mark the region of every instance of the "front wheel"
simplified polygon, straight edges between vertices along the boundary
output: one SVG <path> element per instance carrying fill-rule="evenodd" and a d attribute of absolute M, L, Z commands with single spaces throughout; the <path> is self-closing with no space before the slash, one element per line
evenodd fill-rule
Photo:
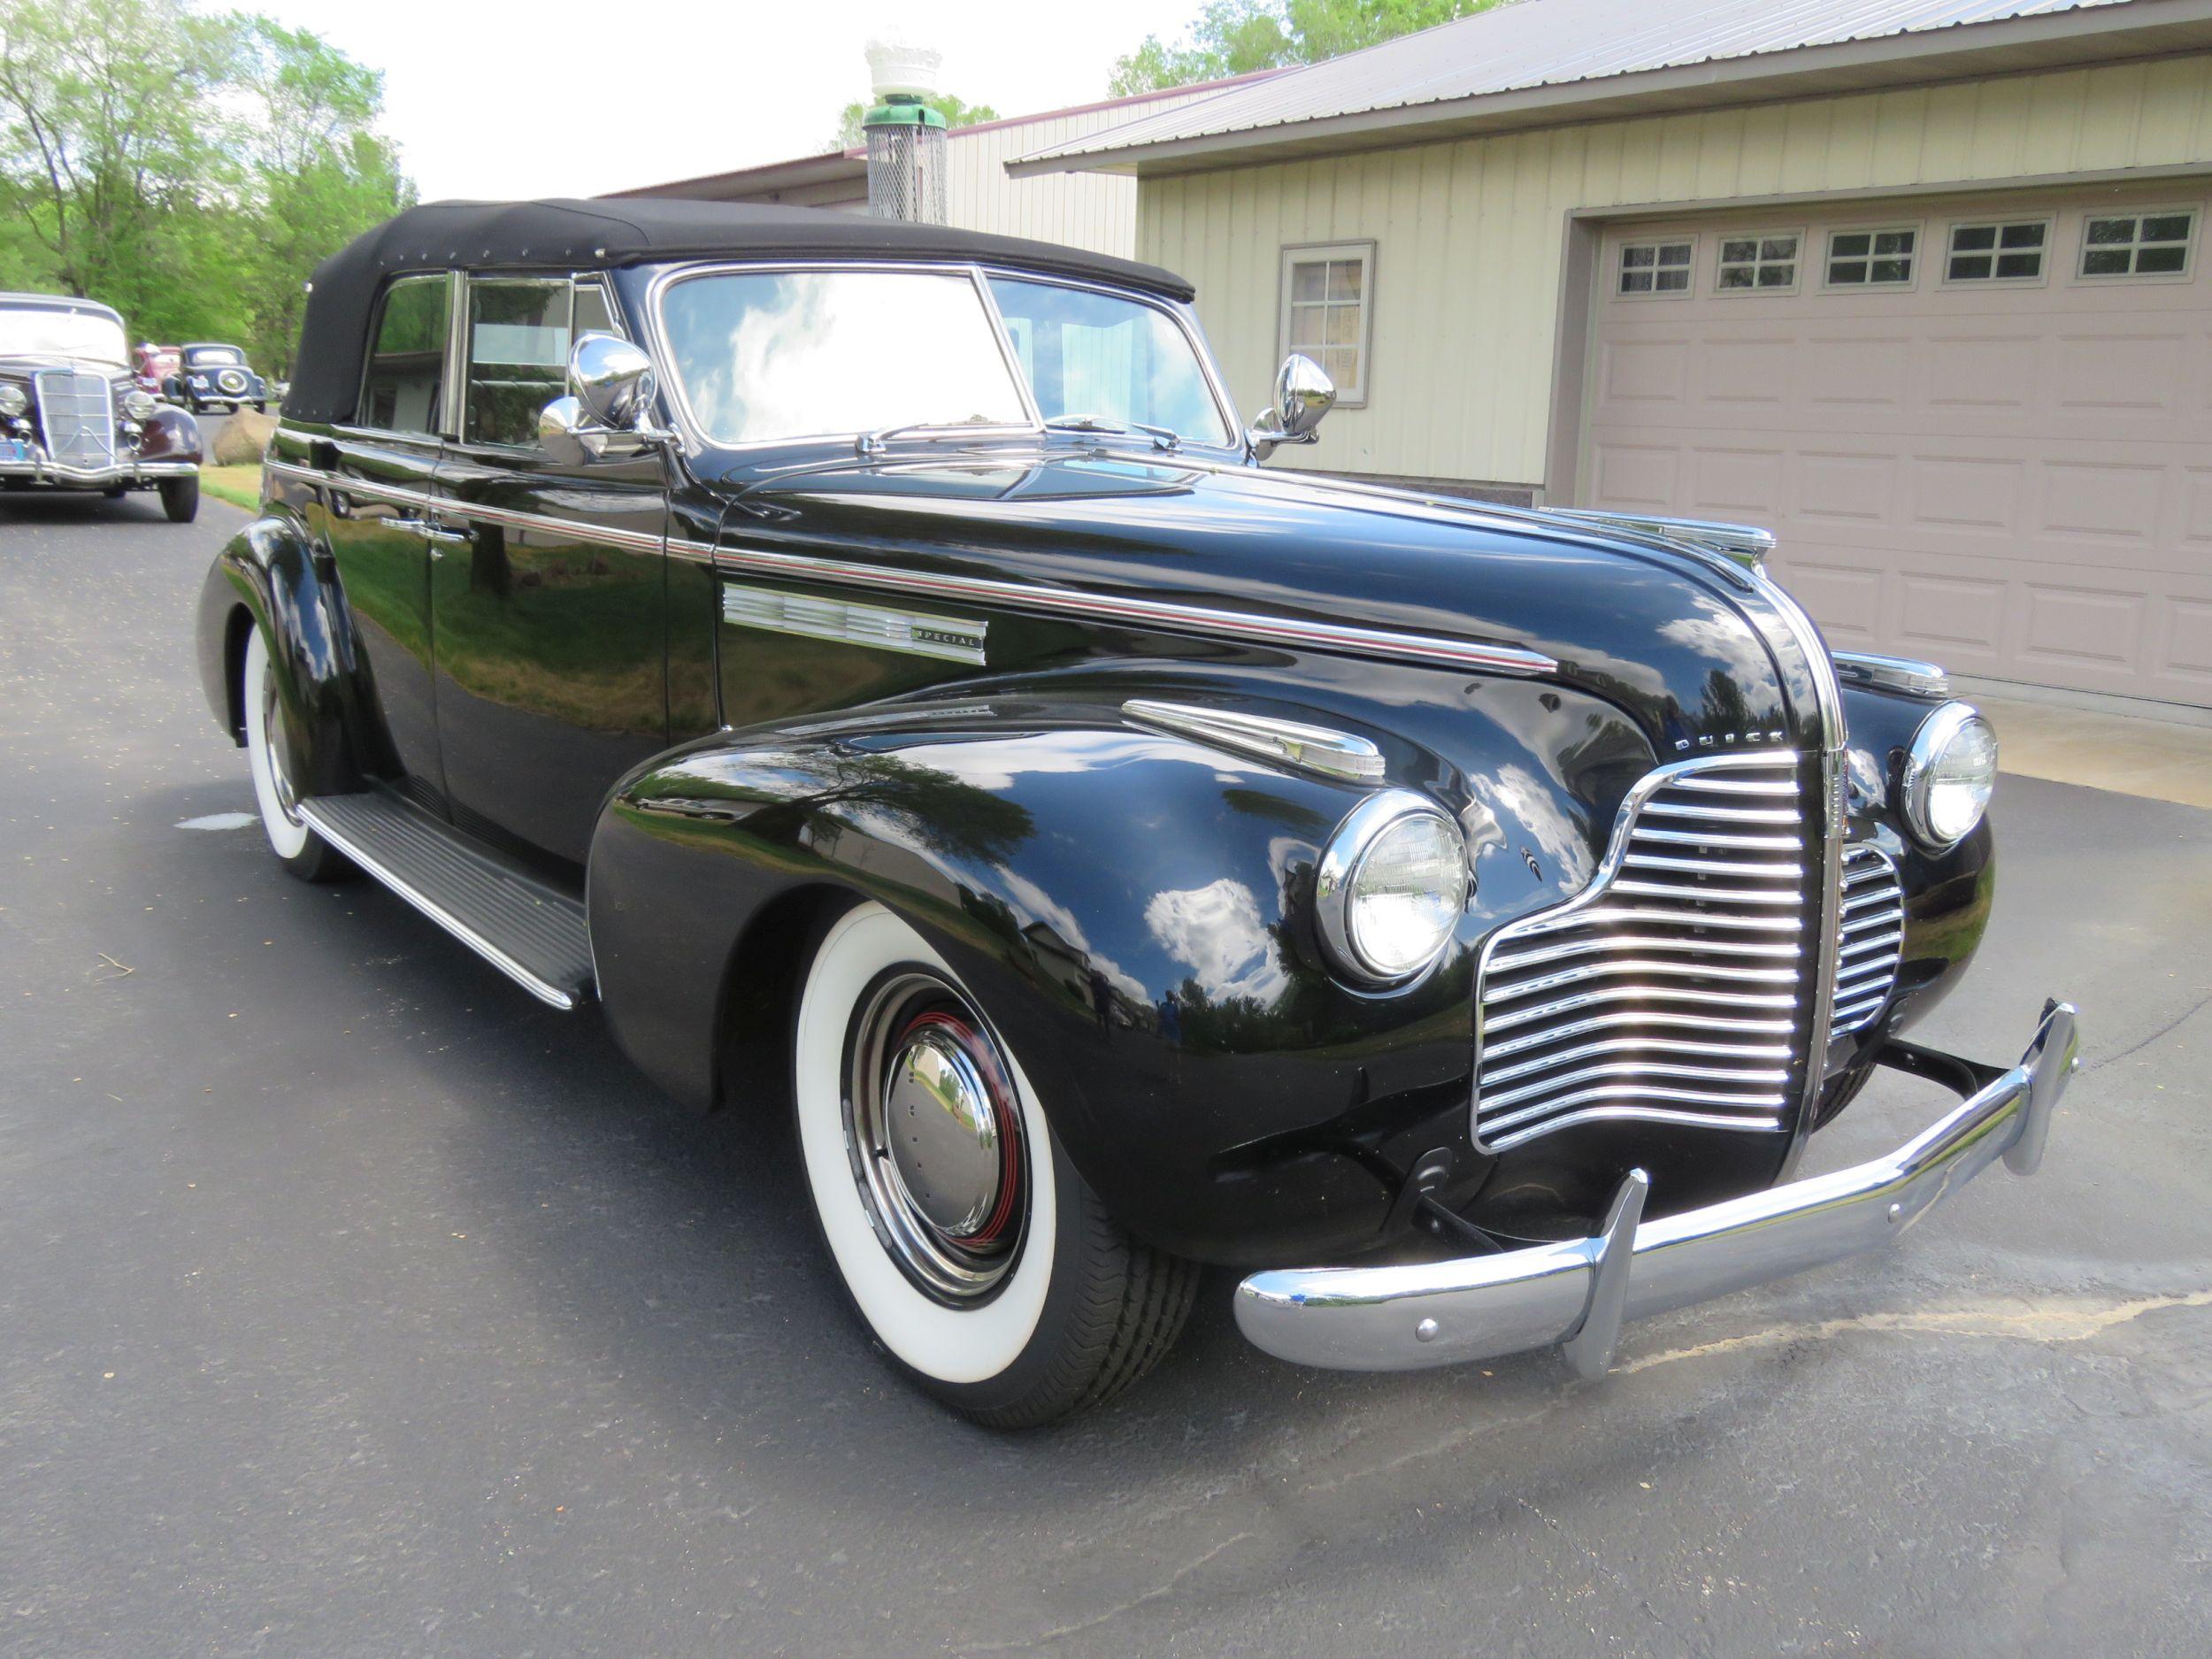
<path fill-rule="evenodd" d="M 196 517 L 200 497 L 200 481 L 196 475 L 161 480 L 157 486 L 165 513 L 171 523 L 187 524 L 193 522 Z"/>
<path fill-rule="evenodd" d="M 1116 1223 L 1065 1156 L 1020 1065 L 954 973 L 916 932 L 882 905 L 864 902 L 839 917 L 822 939 L 806 978 L 795 1033 L 794 1085 L 800 1151 L 818 1227 L 851 1302 L 872 1333 L 919 1386 L 987 1427 L 1035 1426 L 1110 1398 L 1152 1367 L 1178 1335 L 1195 1296 L 1196 1268 L 1138 1242 Z"/>
<path fill-rule="evenodd" d="M 257 626 L 250 632 L 245 655 L 242 691 L 250 769 L 259 812 L 271 849 L 288 872 L 307 882 L 337 880 L 350 872 L 352 866 L 297 814 L 293 758 L 281 719 L 278 682 L 262 629 Z"/>

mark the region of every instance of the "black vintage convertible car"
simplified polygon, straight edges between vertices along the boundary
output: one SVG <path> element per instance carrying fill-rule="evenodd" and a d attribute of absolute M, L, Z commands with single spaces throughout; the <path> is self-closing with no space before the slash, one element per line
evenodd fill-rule
<path fill-rule="evenodd" d="M 1602 1373 L 1624 1321 L 1886 1243 L 1994 1159 L 2031 1171 L 2077 1050 L 2072 1010 L 2051 1003 L 2017 1065 L 1987 1067 L 1901 1040 L 1965 971 L 1993 902 L 1990 729 L 1928 664 L 1832 654 L 1768 573 L 1756 530 L 1494 507 L 1260 470 L 1276 445 L 1310 441 L 1333 393 L 1297 357 L 1250 429 L 1237 418 L 1173 274 L 1056 247 L 801 210 L 645 201 L 428 205 L 405 212 L 319 268 L 260 515 L 216 560 L 199 613 L 201 669 L 217 720 L 246 749 L 269 841 L 295 876 L 373 875 L 546 1003 L 599 1009 L 639 1066 L 700 1109 L 793 1103 L 797 1169 L 858 1317 L 921 1386 L 989 1425 L 1033 1425 L 1109 1396 L 1158 1359 L 1192 1305 L 1199 1263 L 1240 1267 L 1236 1317 L 1262 1348 L 1309 1365 L 1411 1368 L 1558 1344 L 1578 1372 Z M 1797 1179 L 1808 1139 L 1886 1064 L 1948 1085 L 1961 1103 L 1890 1156 Z"/>
<path fill-rule="evenodd" d="M 157 490 L 170 521 L 188 523 L 196 516 L 202 451 L 200 429 L 188 413 L 164 407 L 135 383 L 120 316 L 107 305 L 73 296 L 0 293 L 0 488 L 11 492 L 35 490 L 98 491 L 112 498 L 134 490 Z"/>

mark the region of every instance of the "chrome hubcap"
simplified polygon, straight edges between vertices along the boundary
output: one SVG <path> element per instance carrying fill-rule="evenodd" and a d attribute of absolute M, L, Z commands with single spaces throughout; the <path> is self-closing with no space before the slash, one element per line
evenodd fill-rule
<path fill-rule="evenodd" d="M 1018 1104 L 995 1047 L 974 1010 L 944 981 L 920 971 L 895 971 L 876 985 L 856 1015 L 849 1043 L 847 1139 L 856 1179 L 880 1242 L 912 1281 L 938 1300 L 956 1304 L 986 1299 L 1000 1286 L 1017 1256 L 1026 1208 L 1025 1156 Z"/>

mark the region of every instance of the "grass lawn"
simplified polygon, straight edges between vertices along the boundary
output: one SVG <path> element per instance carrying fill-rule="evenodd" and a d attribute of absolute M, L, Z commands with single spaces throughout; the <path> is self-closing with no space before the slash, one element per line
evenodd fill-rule
<path fill-rule="evenodd" d="M 221 466 L 204 466 L 200 474 L 203 489 L 207 494 L 250 511 L 257 511 L 261 501 L 261 469 L 258 464 Z"/>

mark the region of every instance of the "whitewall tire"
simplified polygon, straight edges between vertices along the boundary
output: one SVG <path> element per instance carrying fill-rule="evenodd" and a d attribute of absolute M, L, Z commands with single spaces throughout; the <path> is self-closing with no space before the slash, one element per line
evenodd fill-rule
<path fill-rule="evenodd" d="M 1029 1427 L 1104 1399 L 1148 1370 L 1179 1331 L 1195 1290 L 1195 1269 L 1134 1241 L 1113 1221 L 1068 1161 L 1018 1059 L 937 951 L 898 916 L 872 902 L 847 910 L 826 928 L 807 974 L 795 1029 L 793 1079 L 800 1156 L 820 1232 L 845 1290 L 864 1324 L 914 1380 L 953 1407 L 994 1427 Z"/>
<path fill-rule="evenodd" d="M 271 849 L 290 872 L 308 881 L 327 881 L 350 872 L 350 864 L 297 814 L 289 747 L 283 735 L 275 674 L 263 631 L 255 626 L 249 635 L 242 676 L 242 705 L 251 775 L 259 814 Z"/>

